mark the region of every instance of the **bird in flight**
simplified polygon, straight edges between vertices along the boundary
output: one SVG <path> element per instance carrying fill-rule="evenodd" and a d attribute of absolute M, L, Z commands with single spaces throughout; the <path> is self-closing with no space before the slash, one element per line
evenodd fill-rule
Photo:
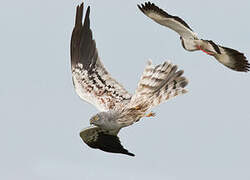
<path fill-rule="evenodd" d="M 183 48 L 188 51 L 193 51 L 200 50 L 209 55 L 214 57 L 221 63 L 227 67 L 233 70 L 237 71 L 246 72 L 250 70 L 250 65 L 247 60 L 243 53 L 233 49 L 215 44 L 212 40 L 207 40 L 199 39 L 187 23 L 179 17 L 170 15 L 165 11 L 156 6 L 155 4 L 150 2 L 146 2 L 145 4 L 138 5 L 138 8 L 147 16 L 156 22 L 173 30 L 179 34 Z"/>
<path fill-rule="evenodd" d="M 141 118 L 154 116 L 155 114 L 148 111 L 153 107 L 173 97 L 188 92 L 185 88 L 188 83 L 187 79 L 183 75 L 184 70 L 178 70 L 177 66 L 169 62 L 165 62 L 154 67 L 151 62 L 148 62 L 140 79 L 136 90 L 133 95 L 127 92 L 127 90 L 110 75 L 103 65 L 97 52 L 95 40 L 93 39 L 92 32 L 90 28 L 90 21 L 89 17 L 90 13 L 90 7 L 87 8 L 84 22 L 82 25 L 83 11 L 83 3 L 76 7 L 76 14 L 75 23 L 71 39 L 71 65 L 73 85 L 77 94 L 84 100 L 95 106 L 100 112 L 90 118 L 90 126 L 84 129 L 80 132 L 80 136 L 85 143 L 90 147 L 99 149 L 108 152 L 125 154 L 131 156 L 135 155 L 124 148 L 123 147 L 117 135 L 121 128 L 129 126 L 136 122 L 138 122 Z"/>

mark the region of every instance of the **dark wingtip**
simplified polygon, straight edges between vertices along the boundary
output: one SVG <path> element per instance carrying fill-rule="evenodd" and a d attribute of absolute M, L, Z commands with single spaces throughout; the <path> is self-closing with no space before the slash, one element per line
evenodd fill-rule
<path fill-rule="evenodd" d="M 123 147 L 120 141 L 118 136 L 108 134 L 101 132 L 100 132 L 96 135 L 95 139 L 94 137 L 91 141 L 86 141 L 83 135 L 85 135 L 80 133 L 80 135 L 83 140 L 89 147 L 102 150 L 103 151 L 111 153 L 118 153 L 127 155 L 132 156 L 134 157 L 135 155 Z M 82 133 L 84 133 L 83 131 Z"/>
<path fill-rule="evenodd" d="M 137 5 L 140 10 L 144 13 L 146 13 L 144 12 L 153 8 L 154 9 L 155 8 L 155 4 L 150 2 L 150 1 L 146 2 L 144 4 L 142 3 L 141 5 Z"/>
<path fill-rule="evenodd" d="M 85 27 L 87 24 L 88 28 L 90 24 L 90 17 L 89 19 L 90 11 L 90 6 L 88 6 L 87 11 L 85 16 L 84 25 Z"/>
<path fill-rule="evenodd" d="M 136 155 L 130 152 L 126 149 L 122 147 L 120 148 L 119 148 L 118 152 L 113 152 L 115 153 L 119 153 L 127 155 L 134 157 Z M 121 146 L 122 146 L 122 145 L 121 144 Z"/>
<path fill-rule="evenodd" d="M 144 13 L 143 9 L 142 9 L 141 5 L 137 4 L 137 7 Z"/>
<path fill-rule="evenodd" d="M 128 152 L 127 155 L 134 157 L 135 157 L 135 154 Z"/>
<path fill-rule="evenodd" d="M 84 2 L 83 4 L 82 2 L 80 6 L 79 4 L 76 8 L 75 24 L 75 27 L 81 26 L 82 24 L 83 9 Z"/>
<path fill-rule="evenodd" d="M 228 67 L 236 71 L 242 72 L 246 72 L 250 71 L 250 65 L 245 55 L 242 53 L 236 50 L 230 48 L 224 47 L 223 47 L 227 54 L 227 55 L 231 57 L 231 58 L 234 62 L 234 63 L 233 67 L 229 67 L 228 65 Z"/>
<path fill-rule="evenodd" d="M 149 1 L 147 2 L 143 3 L 145 4 L 140 4 L 142 5 L 137 7 L 145 14 L 147 14 L 147 12 L 152 11 L 161 15 L 168 18 L 172 18 L 179 22 L 187 28 L 191 30 L 192 32 L 192 30 L 188 24 L 183 20 L 177 16 L 173 16 L 169 14 L 165 11 Z"/>
<path fill-rule="evenodd" d="M 161 9 L 153 3 L 152 4 L 149 0 L 148 2 L 143 3 L 145 4 L 137 5 L 139 9 L 143 12 L 145 12 L 151 10 L 161 13 L 165 15 L 167 15 L 165 14 L 169 15 Z"/>
<path fill-rule="evenodd" d="M 90 6 L 88 6 L 87 9 L 86 16 L 89 16 L 90 12 Z"/>
<path fill-rule="evenodd" d="M 80 43 L 80 32 L 82 28 L 83 10 L 84 3 L 82 3 L 76 7 L 75 24 L 75 25 L 72 32 L 71 39 L 70 49 L 71 61 L 71 66 L 72 68 L 76 65 L 77 61 L 79 58 L 79 52 L 78 48 Z"/>
<path fill-rule="evenodd" d="M 234 70 L 241 72 L 246 72 L 250 71 L 250 65 L 245 56 L 243 55 L 245 54 L 239 53 L 241 54 L 237 54 L 233 57 L 235 58 L 235 63 L 233 69 Z"/>
<path fill-rule="evenodd" d="M 92 32 L 90 28 L 90 6 L 87 7 L 87 12 L 86 10 L 84 21 L 82 26 L 83 12 L 83 3 L 81 3 L 81 4 L 77 6 L 76 13 L 76 19 L 75 26 L 72 33 L 71 42 L 71 63 L 72 69 L 75 68 L 75 67 L 77 63 L 80 63 L 84 66 L 82 67 L 90 72 L 91 72 L 95 66 L 97 59 L 98 55 L 95 42 L 93 39 Z"/>

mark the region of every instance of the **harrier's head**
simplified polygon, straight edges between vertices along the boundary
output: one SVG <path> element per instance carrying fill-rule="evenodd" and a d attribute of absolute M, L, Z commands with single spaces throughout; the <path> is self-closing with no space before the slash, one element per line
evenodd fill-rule
<path fill-rule="evenodd" d="M 117 122 L 118 117 L 118 113 L 117 113 L 113 111 L 110 111 L 106 112 L 102 112 L 98 113 L 91 118 L 90 120 L 90 124 L 96 125 L 97 126 L 101 128 L 101 129 L 110 130 L 114 130 L 119 129 L 121 128 L 119 124 Z"/>

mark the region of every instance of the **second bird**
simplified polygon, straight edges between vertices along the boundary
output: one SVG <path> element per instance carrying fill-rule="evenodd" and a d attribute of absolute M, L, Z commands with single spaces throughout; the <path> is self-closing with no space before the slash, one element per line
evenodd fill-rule
<path fill-rule="evenodd" d="M 180 36 L 183 48 L 189 51 L 193 51 L 200 50 L 211 56 L 215 57 L 219 62 L 231 69 L 237 71 L 246 72 L 250 70 L 250 65 L 247 60 L 243 53 L 233 49 L 215 44 L 213 41 L 200 39 L 197 36 L 185 21 L 180 18 L 176 16 L 172 16 L 158 7 L 153 3 L 148 2 L 144 4 L 138 5 L 138 7 L 143 13 L 156 22 L 173 30 L 177 32 Z"/>

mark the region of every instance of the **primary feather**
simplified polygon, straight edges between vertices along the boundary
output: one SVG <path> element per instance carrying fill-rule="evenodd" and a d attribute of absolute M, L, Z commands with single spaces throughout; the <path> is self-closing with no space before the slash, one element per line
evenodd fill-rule
<path fill-rule="evenodd" d="M 111 109 L 116 108 L 127 100 L 131 99 L 131 95 L 125 90 L 125 88 L 114 79 L 111 76 L 107 71 L 101 62 L 97 52 L 95 40 L 93 40 L 89 17 L 90 11 L 90 7 L 88 7 L 83 25 L 82 26 L 83 7 L 83 3 L 77 7 L 76 18 L 75 26 L 72 33 L 71 42 L 71 61 L 72 77 L 74 86 L 77 93 L 82 99 L 92 104 L 97 107 L 100 111 L 107 111 Z"/>

